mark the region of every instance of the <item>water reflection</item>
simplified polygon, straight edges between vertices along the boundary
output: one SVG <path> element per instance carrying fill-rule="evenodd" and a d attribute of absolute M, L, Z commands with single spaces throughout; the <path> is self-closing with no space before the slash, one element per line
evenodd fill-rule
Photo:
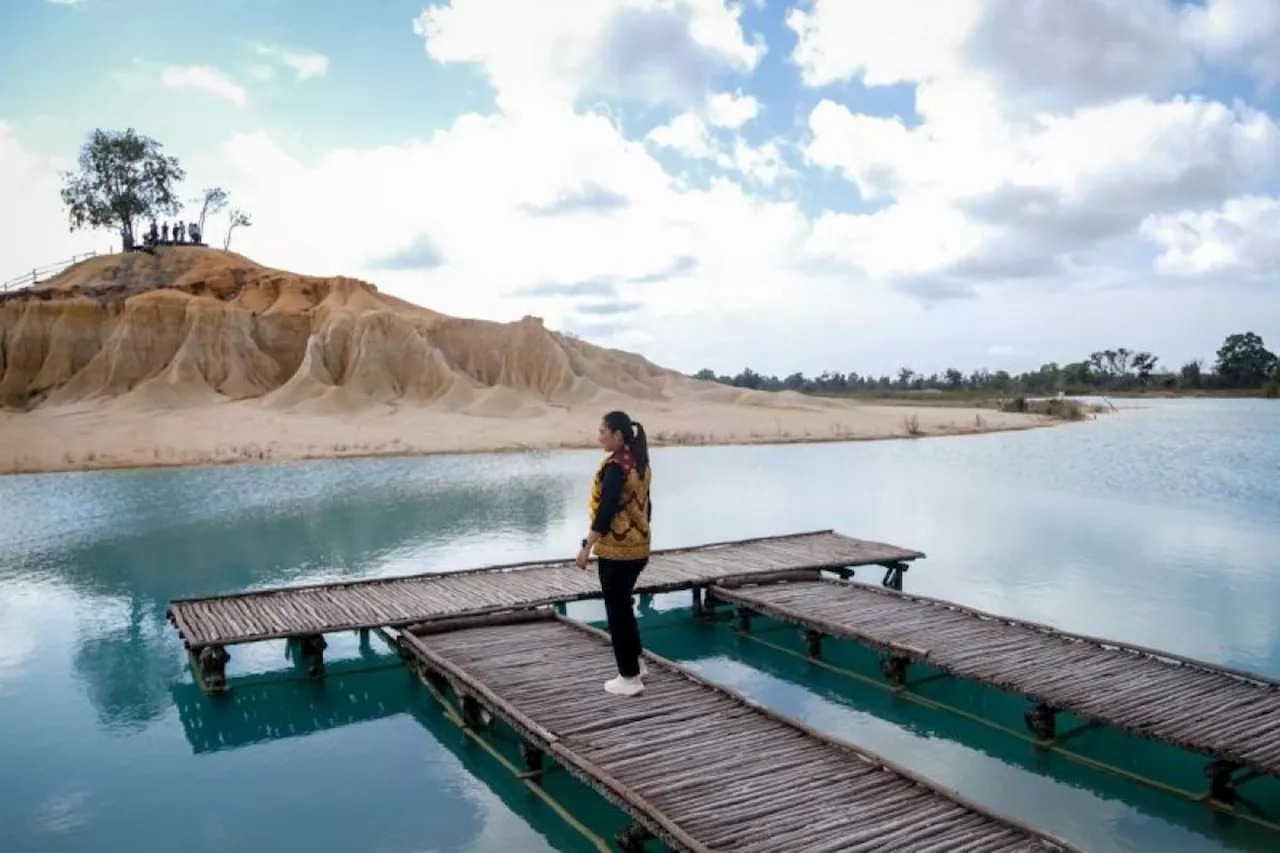
<path fill-rule="evenodd" d="M 136 731 L 163 716 L 169 703 L 169 686 L 182 675 L 181 662 L 174 653 L 172 636 L 153 617 L 153 604 L 134 596 L 129 598 L 127 624 L 122 627 L 114 627 L 103 633 L 86 633 L 79 638 L 72 664 L 74 673 L 85 685 L 89 698 L 105 728 L 112 733 L 121 734 Z"/>
<path fill-rule="evenodd" d="M 563 482 L 554 476 L 535 476 L 497 484 L 485 481 L 424 483 L 421 490 L 378 491 L 350 501 L 336 500 L 299 501 L 283 511 L 245 513 L 232 511 L 206 517 L 199 505 L 177 507 L 166 525 L 137 530 L 126 528 L 103 531 L 101 536 L 69 542 L 53 534 L 29 543 L 0 569 L 0 582 L 7 576 L 68 583 L 84 596 L 134 595 L 155 602 L 161 609 L 170 597 L 232 591 L 322 577 L 374 575 L 389 555 L 406 548 L 429 548 L 434 544 L 483 533 L 491 537 L 539 538 L 553 521 L 563 516 L 566 496 Z M 77 505 L 60 506 L 62 516 L 75 514 Z M 63 520 L 54 516 L 45 522 L 53 527 Z M 282 485 L 273 483 L 266 488 L 275 492 Z"/>
<path fill-rule="evenodd" d="M 310 682 L 299 667 L 236 678 L 233 690 L 223 696 L 209 697 L 190 681 L 171 684 L 171 697 L 193 753 L 198 754 L 238 748 L 274 740 L 298 737 L 411 712 L 421 699 L 422 686 L 399 675 L 380 678 L 370 674 L 388 668 L 403 669 L 403 664 L 396 655 L 371 655 L 362 659 L 330 663 L 324 679 Z"/>
<path fill-rule="evenodd" d="M 191 684 L 174 684 L 173 697 L 190 750 L 197 756 L 238 752 L 248 757 L 255 751 L 243 748 L 310 739 L 298 748 L 324 751 L 338 729 L 375 731 L 394 719 L 402 735 L 408 725 L 420 727 L 421 738 L 400 738 L 399 749 L 418 761 L 426 747 L 433 784 L 414 793 L 415 808 L 374 828 L 364 849 L 418 850 L 429 840 L 431 851 L 585 850 L 583 839 L 552 810 L 534 799 L 508 770 L 465 737 L 394 654 L 373 652 L 365 657 L 334 662 L 322 682 L 301 679 L 297 668 L 275 670 L 238 679 L 232 692 L 212 700 Z M 587 788 L 566 777 L 545 783 L 554 798 L 597 832 L 608 834 L 624 820 Z M 516 759 L 513 736 L 494 730 L 486 735 L 511 761 Z M 398 777 L 389 768 L 378 790 L 402 789 L 413 784 L 412 777 Z M 360 760 L 376 765 L 385 762 L 382 753 L 371 753 Z M 328 837 L 313 849 L 337 849 Z"/>
<path fill-rule="evenodd" d="M 38 478 L 24 512 L 0 522 L 0 612 L 20 608 L 19 589 L 36 596 L 56 589 L 74 594 L 77 610 L 88 614 L 72 626 L 75 638 L 70 666 L 104 728 L 116 735 L 140 730 L 165 716 L 173 683 L 185 678 L 185 657 L 163 615 L 169 598 L 312 580 L 458 568 L 457 543 L 483 538 L 486 548 L 505 541 L 513 552 L 539 545 L 554 522 L 564 516 L 570 485 L 558 472 L 517 467 L 528 476 L 510 479 L 505 472 L 474 464 L 469 471 L 438 460 L 408 460 L 395 467 L 381 461 L 335 474 L 351 492 L 321 488 L 313 481 L 324 468 L 285 466 L 250 471 L 227 469 L 194 472 L 210 490 L 204 506 L 197 502 L 184 472 L 110 473 L 98 477 Z M 15 619 L 0 626 L 0 691 L 23 660 L 34 652 L 34 626 Z M 262 650 L 249 646 L 234 656 L 252 663 Z M 38 531 L 26 526 L 35 505 L 43 521 Z M 108 511 L 101 505 L 126 495 L 136 495 Z M 135 517 L 132 526 L 104 527 L 123 517 Z"/>

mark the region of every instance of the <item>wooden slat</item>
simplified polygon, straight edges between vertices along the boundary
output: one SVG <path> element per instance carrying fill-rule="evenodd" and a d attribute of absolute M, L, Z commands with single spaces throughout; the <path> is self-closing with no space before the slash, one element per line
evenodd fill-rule
<path fill-rule="evenodd" d="M 992 812 L 870 752 L 794 721 L 649 652 L 645 656 L 649 671 L 642 696 L 622 698 L 605 693 L 602 682 L 617 673 L 607 635 L 563 616 L 532 621 L 487 625 L 477 618 L 459 630 L 400 635 L 416 670 L 445 676 L 459 690 L 474 697 L 589 785 L 628 812 L 674 849 L 690 851 L 866 850 L 971 850 L 1070 851 L 1076 848 L 1024 824 Z"/>
<path fill-rule="evenodd" d="M 493 566 L 460 571 L 279 588 L 200 598 L 181 598 L 170 601 L 168 611 L 189 649 L 374 627 L 400 627 L 436 618 L 480 614 L 599 597 L 600 589 L 594 566 L 584 573 L 566 560 Z M 843 536 L 829 531 L 716 543 L 696 547 L 655 551 L 637 583 L 637 594 L 687 589 L 721 579 L 806 569 L 828 569 L 913 560 L 925 556 L 919 552 Z"/>
<path fill-rule="evenodd" d="M 846 581 L 821 580 L 715 589 L 716 597 L 784 621 L 895 652 L 948 673 L 1021 694 L 1036 702 L 1147 738 L 1280 776 L 1280 684 L 1266 676 L 1118 642 L 1060 631 L 1045 625 L 998 616 L 949 602 Z"/>

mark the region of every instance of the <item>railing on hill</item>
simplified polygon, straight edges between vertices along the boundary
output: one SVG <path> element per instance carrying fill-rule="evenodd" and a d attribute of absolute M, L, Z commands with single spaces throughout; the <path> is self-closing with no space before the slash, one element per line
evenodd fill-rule
<path fill-rule="evenodd" d="M 0 284 L 0 293 L 6 292 L 10 290 L 33 285 L 44 279 L 50 278 L 73 264 L 97 255 L 95 251 L 74 255 L 69 259 L 37 268 L 33 268 L 30 272 L 6 281 Z"/>

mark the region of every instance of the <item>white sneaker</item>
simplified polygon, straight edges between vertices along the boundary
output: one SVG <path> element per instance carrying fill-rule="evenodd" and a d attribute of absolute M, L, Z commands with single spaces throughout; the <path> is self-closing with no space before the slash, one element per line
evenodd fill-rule
<path fill-rule="evenodd" d="M 639 666 L 639 670 L 638 674 L 641 678 L 649 676 L 649 671 L 643 657 L 641 657 L 638 662 Z"/>
<path fill-rule="evenodd" d="M 644 691 L 644 685 L 639 677 L 629 678 L 619 675 L 614 678 L 606 682 L 604 686 L 606 691 L 612 694 L 622 696 L 634 696 Z"/>

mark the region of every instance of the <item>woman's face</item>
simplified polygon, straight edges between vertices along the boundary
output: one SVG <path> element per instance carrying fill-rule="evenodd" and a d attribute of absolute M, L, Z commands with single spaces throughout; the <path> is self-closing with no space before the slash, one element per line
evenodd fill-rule
<path fill-rule="evenodd" d="M 598 440 L 601 446 L 605 451 L 614 452 L 618 450 L 622 445 L 621 435 L 619 432 L 612 430 L 603 422 L 600 423 L 598 433 Z"/>

